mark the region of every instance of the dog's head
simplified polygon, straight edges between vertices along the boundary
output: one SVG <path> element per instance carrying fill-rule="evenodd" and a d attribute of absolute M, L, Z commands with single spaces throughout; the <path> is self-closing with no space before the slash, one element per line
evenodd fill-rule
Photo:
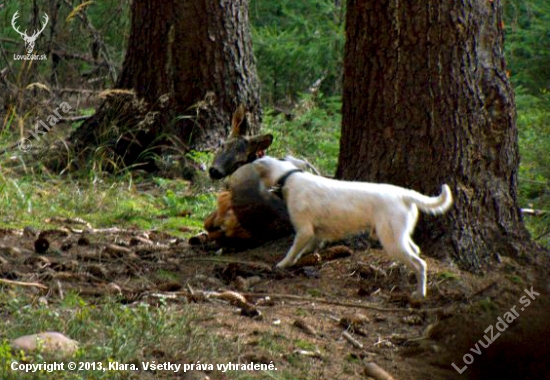
<path fill-rule="evenodd" d="M 284 159 L 278 159 L 268 156 L 255 160 L 252 164 L 259 176 L 265 186 L 269 188 L 275 186 L 280 178 L 289 172 L 298 169 L 304 170 L 308 167 L 306 162 L 295 158 L 291 156 L 288 156 Z"/>
<path fill-rule="evenodd" d="M 233 173 L 240 167 L 255 160 L 264 155 L 264 151 L 272 144 L 273 138 L 271 134 L 258 135 L 254 136 L 246 136 L 248 125 L 246 118 L 246 112 L 243 104 L 234 112 L 232 120 L 232 127 L 230 135 L 227 141 L 217 151 L 212 164 L 209 170 L 209 174 L 212 179 L 221 179 Z"/>

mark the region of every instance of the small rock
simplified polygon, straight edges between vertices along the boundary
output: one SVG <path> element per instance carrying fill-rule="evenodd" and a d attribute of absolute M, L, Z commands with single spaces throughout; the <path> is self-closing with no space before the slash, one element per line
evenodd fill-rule
<path fill-rule="evenodd" d="M 39 350 L 43 354 L 48 354 L 57 357 L 70 357 L 77 351 L 79 344 L 77 341 L 73 340 L 58 332 L 45 332 L 41 333 L 23 336 L 16 339 L 11 342 L 11 347 L 17 350 L 22 350 L 28 353 Z"/>
<path fill-rule="evenodd" d="M 38 301 L 38 304 L 42 306 L 46 306 L 48 305 L 48 301 L 47 298 L 43 297 L 39 297 L 37 303 Z"/>

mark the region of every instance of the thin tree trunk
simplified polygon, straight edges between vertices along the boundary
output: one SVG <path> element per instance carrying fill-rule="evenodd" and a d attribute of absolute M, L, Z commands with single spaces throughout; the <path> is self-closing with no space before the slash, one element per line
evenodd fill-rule
<path fill-rule="evenodd" d="M 416 2 L 348 0 L 344 78 L 343 123 L 339 162 L 336 174 L 338 178 L 392 183 L 431 195 L 438 194 L 443 183 L 451 184 L 455 200 L 453 211 L 445 216 L 424 217 L 416 237 L 425 252 L 440 257 L 451 256 L 464 267 L 476 270 L 497 254 L 521 256 L 533 247 L 520 216 L 517 197 L 517 176 L 519 160 L 514 98 L 505 69 L 500 1 Z"/>

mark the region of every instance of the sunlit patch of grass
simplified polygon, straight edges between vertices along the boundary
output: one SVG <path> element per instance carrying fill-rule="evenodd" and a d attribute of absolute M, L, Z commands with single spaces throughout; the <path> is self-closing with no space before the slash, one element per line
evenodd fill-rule
<path fill-rule="evenodd" d="M 257 346 L 266 350 L 272 354 L 278 354 L 286 352 L 289 343 L 287 338 L 283 335 L 276 332 L 262 332 Z"/>
<path fill-rule="evenodd" d="M 181 236 L 183 230 L 191 232 L 201 229 L 205 216 L 214 209 L 216 195 L 212 192 L 194 194 L 191 184 L 186 181 L 149 178 L 140 178 L 130 173 L 118 176 L 104 175 L 97 176 L 59 177 L 49 176 L 45 173 L 17 175 L 0 173 L 0 212 L 3 216 L 3 227 L 23 228 L 25 225 L 43 229 L 45 220 L 54 216 L 63 217 L 80 217 L 91 223 L 95 227 L 135 227 L 143 229 L 158 229 Z M 140 189 L 140 184 L 146 181 L 150 182 L 150 186 L 144 190 Z"/>
<path fill-rule="evenodd" d="M 316 345 L 313 343 L 305 340 L 299 339 L 294 342 L 295 347 L 301 349 L 309 351 L 315 351 L 318 349 Z"/>

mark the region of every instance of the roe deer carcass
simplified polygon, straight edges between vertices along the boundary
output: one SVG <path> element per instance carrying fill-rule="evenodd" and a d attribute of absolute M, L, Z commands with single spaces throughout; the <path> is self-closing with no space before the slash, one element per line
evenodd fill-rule
<path fill-rule="evenodd" d="M 232 119 L 231 132 L 227 140 L 217 152 L 208 173 L 212 179 L 218 180 L 229 176 L 226 190 L 219 193 L 217 201 L 217 209 L 206 218 L 204 226 L 208 233 L 209 239 L 214 241 L 220 246 L 225 247 L 248 248 L 291 234 L 293 230 L 286 207 L 282 199 L 271 192 L 264 186 L 259 176 L 250 163 L 264 155 L 266 149 L 273 143 L 273 136 L 269 134 L 246 136 L 248 127 L 245 108 L 242 104 L 234 113 Z"/>

